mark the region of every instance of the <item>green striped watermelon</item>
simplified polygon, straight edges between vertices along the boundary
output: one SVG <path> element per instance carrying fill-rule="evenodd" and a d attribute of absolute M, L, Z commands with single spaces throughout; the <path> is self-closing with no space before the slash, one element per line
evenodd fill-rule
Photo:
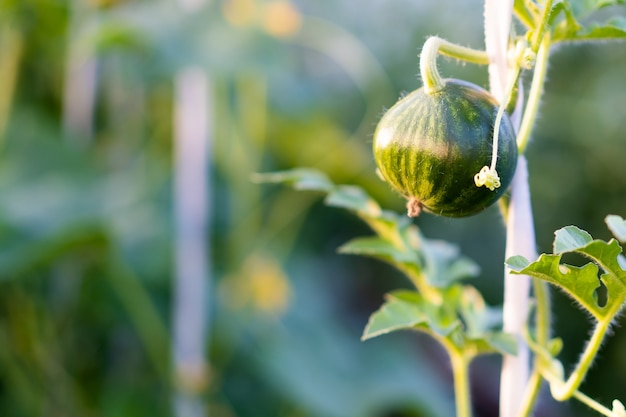
<path fill-rule="evenodd" d="M 496 170 L 500 177 L 501 186 L 492 191 L 487 188 L 475 186 L 474 177 L 484 166 L 491 165 L 494 124 L 499 105 L 490 93 L 478 86 L 462 80 L 444 79 L 444 89 L 429 95 L 421 88 L 404 97 L 385 113 L 376 129 L 373 145 L 375 159 L 381 176 L 408 200 L 409 216 L 416 216 L 421 209 L 434 214 L 451 217 L 463 217 L 478 213 L 498 200 L 506 190 L 513 177 L 517 162 L 517 148 L 514 130 L 509 117 L 505 113 L 500 126 Z"/>

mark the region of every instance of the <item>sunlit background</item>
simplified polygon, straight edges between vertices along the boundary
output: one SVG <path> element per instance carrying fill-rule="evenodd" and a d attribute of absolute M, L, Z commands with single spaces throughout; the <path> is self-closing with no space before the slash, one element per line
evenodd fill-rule
<path fill-rule="evenodd" d="M 410 285 L 394 270 L 374 260 L 336 254 L 337 246 L 369 230 L 346 212 L 323 206 L 319 194 L 251 182 L 252 173 L 306 166 L 324 170 L 334 182 L 360 184 L 386 208 L 403 210 L 403 201 L 376 177 L 370 146 L 377 119 L 403 93 L 419 87 L 417 56 L 426 36 L 435 34 L 465 46 L 483 47 L 481 0 L 205 0 L 0 0 L 0 417 L 95 417 L 182 416 L 172 405 L 175 392 L 200 399 L 204 415 L 215 417 L 448 417 L 454 414 L 450 367 L 443 352 L 425 336 L 397 333 L 362 343 L 359 338 L 369 315 L 381 305 L 385 291 Z M 554 230 L 573 223 L 601 239 L 610 237 L 602 221 L 607 213 L 626 214 L 626 43 L 561 47 L 553 53 L 542 109 L 528 155 L 539 251 L 550 251 Z M 495 207 L 473 218 L 450 220 L 423 214 L 416 222 L 427 237 L 451 240 L 482 266 L 481 276 L 473 282 L 493 305 L 501 302 L 505 230 Z M 605 345 L 582 390 L 607 405 L 616 398 L 626 401 L 626 331 L 623 318 Z M 199 264 L 202 280 L 196 290 L 202 315 L 186 322 L 183 310 L 192 305 L 175 298 L 180 227 L 199 243 L 199 255 L 189 261 Z M 575 362 L 589 330 L 588 319 L 560 294 L 555 294 L 555 334 L 564 338 L 566 370 Z M 499 358 L 479 359 L 472 370 L 476 417 L 497 416 Z M 173 174 L 193 165 L 176 152 L 180 111 L 206 131 L 199 174 L 182 180 Z M 207 364 L 173 373 L 172 351 L 178 333 L 188 324 Z M 487 86 L 486 69 L 441 58 L 441 73 Z M 556 404 L 544 389 L 537 416 L 593 416 L 579 403 Z M 176 190 L 183 185 L 208 200 L 204 210 L 180 216 Z M 190 81 L 192 106 L 180 104 L 182 79 Z M 195 105 L 194 86 L 203 88 Z M 623 6 L 606 12 L 624 13 Z"/>

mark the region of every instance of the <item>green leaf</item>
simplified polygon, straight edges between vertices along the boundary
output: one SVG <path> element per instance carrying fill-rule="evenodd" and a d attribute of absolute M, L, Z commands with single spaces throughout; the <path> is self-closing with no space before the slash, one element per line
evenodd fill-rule
<path fill-rule="evenodd" d="M 601 240 L 595 240 L 584 246 L 578 249 L 578 252 L 592 259 L 604 269 L 607 274 L 615 275 L 618 276 L 624 273 L 617 260 L 622 251 L 622 248 L 616 240 L 611 239 L 608 243 Z"/>
<path fill-rule="evenodd" d="M 383 214 L 382 210 L 376 201 L 375 201 L 362 189 L 360 187 L 348 185 L 336 186 L 332 191 L 330 191 L 325 201 L 327 205 L 346 209 L 354 211 L 367 217 L 378 218 Z"/>
<path fill-rule="evenodd" d="M 587 16 L 602 9 L 607 7 L 620 5 L 625 4 L 624 0 L 568 0 L 562 3 L 568 3 L 571 7 L 574 13 L 578 18 L 582 18 Z"/>
<path fill-rule="evenodd" d="M 256 173 L 252 175 L 252 180 L 259 183 L 282 183 L 291 185 L 297 190 L 309 190 L 329 192 L 334 188 L 334 184 L 328 178 L 324 173 L 313 169 L 305 168 L 297 168 L 297 169 L 267 173 Z"/>
<path fill-rule="evenodd" d="M 400 250 L 388 241 L 378 237 L 362 237 L 351 240 L 339 248 L 339 252 L 345 254 L 363 255 L 377 258 L 393 264 L 398 263 L 410 263 L 418 265 L 420 264 L 415 252 L 405 252 Z"/>
<path fill-rule="evenodd" d="M 574 226 L 567 226 L 555 232 L 555 239 L 553 245 L 553 253 L 556 254 L 575 251 L 590 243 L 593 239 L 590 234 L 585 231 Z"/>
<path fill-rule="evenodd" d="M 458 246 L 452 244 L 447 241 L 423 239 L 423 244 L 421 248 L 425 258 L 425 274 L 430 284 L 439 288 L 445 288 L 462 279 L 479 276 L 480 270 L 478 265 L 470 259 L 461 255 Z"/>
<path fill-rule="evenodd" d="M 509 354 L 516 354 L 517 348 L 517 344 L 514 338 L 510 335 L 494 330 L 501 327 L 502 319 L 502 312 L 500 308 L 489 307 L 480 293 L 474 286 L 464 286 L 459 302 L 458 309 L 460 315 L 465 326 L 464 335 L 467 340 L 465 343 L 474 343 L 479 351 L 486 353 L 496 351 Z"/>
<path fill-rule="evenodd" d="M 324 202 L 330 206 L 342 208 L 352 211 L 356 214 L 374 230 L 376 234 L 387 240 L 393 241 L 399 236 L 406 239 L 411 231 L 411 227 L 410 219 L 406 216 L 400 216 L 393 212 L 382 210 L 378 203 L 374 200 L 360 187 L 349 185 L 339 185 L 329 192 Z"/>
<path fill-rule="evenodd" d="M 512 355 L 517 355 L 517 343 L 515 337 L 510 334 L 505 333 L 501 332 L 492 332 L 487 334 L 486 334 L 482 340 L 492 349 L 501 353 Z"/>
<path fill-rule="evenodd" d="M 441 304 L 436 305 L 424 300 L 419 292 L 404 290 L 397 291 L 387 294 L 386 300 L 379 310 L 372 314 L 361 339 L 366 340 L 392 331 L 410 329 L 419 330 L 452 340 L 457 345 L 464 343 L 459 338 L 462 325 L 455 312 L 460 294 L 460 287 L 456 286 L 448 289 L 443 293 L 444 299 Z"/>
<path fill-rule="evenodd" d="M 520 270 L 516 270 L 512 268 L 512 272 L 532 276 L 544 280 L 564 290 L 582 306 L 596 317 L 604 317 L 604 309 L 597 304 L 597 300 L 596 291 L 599 286 L 598 271 L 598 267 L 594 264 L 590 263 L 581 268 L 572 266 L 560 265 L 561 255 L 556 255 L 542 254 L 537 261 L 531 263 L 526 267 Z"/>
<path fill-rule="evenodd" d="M 269 173 L 254 174 L 251 179 L 256 182 L 275 183 L 282 183 L 291 185 L 298 190 L 314 190 L 326 193 L 325 204 L 329 206 L 341 208 L 354 212 L 374 230 L 378 236 L 389 241 L 404 240 L 409 247 L 412 241 L 419 240 L 418 234 L 407 216 L 401 216 L 393 212 L 382 210 L 379 204 L 373 199 L 360 187 L 351 185 L 336 185 L 323 173 L 313 169 L 305 168 Z M 356 253 L 368 249 L 364 247 L 343 247 L 344 252 Z M 371 251 L 374 249 L 370 247 L 367 253 L 361 253 L 374 256 L 377 255 Z M 379 249 L 381 248 L 381 242 L 377 242 Z M 384 252 L 390 248 L 383 248 Z"/>
<path fill-rule="evenodd" d="M 571 7 L 568 2 L 561 2 L 555 3 L 552 9 L 547 23 L 551 26 L 556 22 L 562 12 L 565 16 L 565 21 L 561 25 L 563 30 L 568 33 L 573 33 L 581 29 L 582 27 L 578 22 L 573 12 Z"/>
<path fill-rule="evenodd" d="M 519 255 L 515 255 L 517 256 L 513 256 L 506 260 L 505 264 L 512 270 L 516 272 L 520 272 L 523 269 L 529 266 L 530 262 L 524 257 Z"/>
<path fill-rule="evenodd" d="M 607 7 L 625 4 L 625 0 L 571 0 L 557 2 L 553 7 L 549 21 L 549 25 L 554 27 L 553 42 L 566 41 L 588 41 L 615 40 L 626 39 L 626 19 L 622 16 L 615 16 L 604 22 L 594 22 L 587 24 L 580 24 L 590 15 L 599 10 Z M 565 16 L 565 19 L 559 22 L 557 18 L 562 12 Z"/>
<path fill-rule="evenodd" d="M 325 203 L 330 206 L 347 209 L 355 212 L 361 216 L 370 219 L 382 220 L 395 228 L 396 223 L 405 224 L 408 222 L 402 220 L 394 213 L 382 210 L 378 203 L 374 200 L 360 187 L 351 185 L 336 185 L 323 173 L 317 170 L 308 168 L 295 168 L 297 169 L 267 173 L 256 173 L 252 175 L 252 180 L 259 183 L 281 183 L 291 185 L 297 190 L 306 190 L 321 191 L 327 193 Z"/>
<path fill-rule="evenodd" d="M 592 24 L 579 30 L 572 35 L 568 36 L 565 40 L 572 41 L 583 41 L 606 40 L 621 40 L 626 39 L 626 18 L 619 16 L 611 19 L 603 23 L 597 24 Z"/>
<path fill-rule="evenodd" d="M 615 215 L 609 215 L 604 219 L 609 229 L 615 237 L 617 239 L 621 242 L 626 242 L 626 221 L 621 216 Z"/>
<path fill-rule="evenodd" d="M 595 240 L 586 232 L 574 226 L 568 226 L 555 232 L 554 255 L 542 254 L 537 261 L 530 263 L 522 257 L 514 257 L 507 260 L 507 264 L 514 273 L 529 275 L 546 281 L 561 288 L 599 320 L 615 316 L 621 309 L 626 297 L 626 273 L 620 263 L 622 249 L 616 240 L 605 242 L 601 240 Z M 562 255 L 571 252 L 578 253 L 594 261 L 581 267 L 577 267 L 560 263 Z M 607 299 L 605 304 L 599 305 L 597 289 L 602 285 L 606 287 Z M 600 270 L 598 264 L 603 271 L 599 276 Z"/>
<path fill-rule="evenodd" d="M 465 324 L 465 330 L 468 336 L 475 338 L 480 337 L 486 330 L 490 330 L 493 326 L 501 323 L 501 313 L 494 310 L 488 309 L 483 297 L 475 287 L 471 286 L 464 286 L 459 302 L 459 312 L 462 317 Z"/>
<path fill-rule="evenodd" d="M 566 41 L 574 42 L 579 41 L 621 40 L 626 39 L 626 18 L 622 16 L 615 16 L 604 22 L 594 22 L 587 25 L 583 25 L 566 6 L 557 8 L 565 11 L 566 19 L 558 24 L 555 29 L 553 38 L 553 42 Z"/>
<path fill-rule="evenodd" d="M 500 341 L 502 337 L 494 335 L 488 323 L 488 310 L 483 306 L 480 317 L 471 317 L 468 309 L 466 318 L 482 323 L 471 327 L 472 341 L 465 335 L 459 315 L 461 287 L 453 284 L 461 279 L 478 275 L 479 271 L 478 265 L 460 254 L 458 247 L 444 241 L 424 239 L 408 217 L 385 211 L 361 188 L 349 185 L 333 185 L 326 176 L 316 171 L 305 169 L 294 170 L 254 176 L 256 181 L 288 183 L 299 189 L 315 189 L 328 192 L 325 201 L 327 205 L 346 209 L 354 212 L 374 230 L 377 236 L 355 238 L 338 249 L 342 253 L 371 256 L 390 263 L 408 274 L 418 288 L 423 285 L 432 286 L 431 292 L 442 298 L 436 305 L 425 301 L 415 292 L 398 292 L 391 294 L 381 308 L 372 315 L 363 335 L 363 340 L 396 330 L 410 328 L 418 328 L 439 337 L 449 338 L 454 345 L 462 347 L 469 342 L 475 351 L 500 350 L 489 341 L 494 338 Z"/>
<path fill-rule="evenodd" d="M 390 297 L 381 307 L 381 308 L 371 315 L 361 340 L 366 340 L 384 334 L 399 330 L 413 329 L 418 325 L 427 323 L 428 319 L 422 310 L 421 303 L 411 302 L 396 298 Z"/>
<path fill-rule="evenodd" d="M 563 340 L 560 338 L 554 338 L 550 340 L 549 340 L 548 344 L 546 347 L 548 351 L 552 357 L 555 357 L 562 351 L 563 347 Z"/>
<path fill-rule="evenodd" d="M 461 294 L 461 287 L 457 285 L 446 289 L 441 292 L 442 300 L 440 304 L 435 304 L 426 300 L 417 291 L 399 290 L 388 294 L 388 298 L 407 302 L 419 306 L 420 310 L 427 318 L 426 322 L 416 327 L 420 330 L 435 334 L 440 337 L 449 339 L 455 344 L 460 345 L 463 343 L 462 334 L 462 325 L 457 313 L 457 308 Z"/>
<path fill-rule="evenodd" d="M 447 340 L 453 345 L 460 349 L 467 349 L 478 354 L 497 352 L 516 354 L 516 343 L 513 337 L 497 330 L 501 324 L 501 310 L 487 306 L 478 290 L 471 286 L 455 285 L 441 291 L 442 299 L 440 304 L 434 304 L 424 300 L 419 292 L 402 290 L 387 294 L 385 302 L 378 311 L 372 314 L 361 339 L 366 340 L 384 334 L 399 330 L 419 330 Z"/>

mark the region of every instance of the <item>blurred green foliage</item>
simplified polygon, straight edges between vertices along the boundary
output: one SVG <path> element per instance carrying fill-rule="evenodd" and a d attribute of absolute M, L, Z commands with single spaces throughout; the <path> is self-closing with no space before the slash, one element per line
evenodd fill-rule
<path fill-rule="evenodd" d="M 310 1 L 214 0 L 193 16 L 186 16 L 173 0 L 0 0 L 0 416 L 169 416 L 171 385 L 169 349 L 172 275 L 172 77 L 177 69 L 191 63 L 205 67 L 214 87 L 211 212 L 212 271 L 209 350 L 210 378 L 205 395 L 211 416 L 357 417 L 448 416 L 452 406 L 448 365 L 435 347 L 420 337 L 399 335 L 363 343 L 358 341 L 368 315 L 379 306 L 384 292 L 407 285 L 393 270 L 373 260 L 336 255 L 336 247 L 364 231 L 364 226 L 340 211 L 322 206 L 317 195 L 252 184 L 251 173 L 303 166 L 320 168 L 338 183 L 354 183 L 362 186 L 387 208 L 402 209 L 402 201 L 377 179 L 370 151 L 371 138 L 378 116 L 403 93 L 418 87 L 417 53 L 429 33 L 478 48 L 482 45 L 482 3 L 475 1 Z M 626 159 L 624 106 L 626 61 L 625 44 L 582 45 L 555 51 L 540 120 L 528 152 L 539 249 L 549 249 L 553 230 L 572 223 L 599 237 L 608 237 L 602 221 L 606 213 L 626 214 Z M 504 232 L 497 211 L 492 210 L 468 220 L 440 219 L 425 215 L 417 221 L 425 236 L 452 240 L 481 265 L 481 277 L 473 282 L 493 305 L 501 302 Z M 626 334 L 618 328 L 582 390 L 599 399 L 623 398 L 626 370 Z M 95 58 L 97 69 L 91 131 L 67 129 L 67 86 L 79 82 L 66 71 L 72 60 Z M 585 318 L 556 294 L 556 333 L 566 341 L 565 362 L 573 362 L 586 333 Z M 497 367 L 487 360 L 475 368 L 476 416 L 496 415 Z M 442 73 L 486 85 L 486 70 L 441 59 Z M 546 401 L 544 413 L 554 416 L 564 412 Z M 574 405 L 566 412 L 586 417 L 589 412 Z"/>

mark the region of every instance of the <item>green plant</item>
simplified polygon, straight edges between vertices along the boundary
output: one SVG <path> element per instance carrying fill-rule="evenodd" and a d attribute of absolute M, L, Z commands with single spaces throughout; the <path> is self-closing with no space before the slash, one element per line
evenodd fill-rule
<path fill-rule="evenodd" d="M 439 93 L 447 85 L 436 70 L 436 58 L 439 53 L 477 64 L 489 64 L 493 92 L 500 103 L 493 124 L 493 155 L 490 166 L 486 166 L 475 185 L 496 189 L 499 179 L 497 169 L 498 147 L 506 141 L 507 109 L 512 109 L 519 157 L 516 175 L 511 187 L 511 197 L 500 205 L 508 226 L 507 253 L 507 272 L 503 310 L 487 306 L 479 292 L 473 286 L 461 283 L 461 279 L 477 274 L 476 267 L 451 244 L 427 240 L 406 217 L 384 210 L 360 188 L 333 184 L 323 173 L 305 169 L 258 175 L 260 181 L 291 183 L 298 189 L 315 190 L 326 193 L 326 204 L 349 209 L 370 226 L 376 236 L 353 239 L 341 247 L 339 252 L 372 256 L 392 264 L 409 278 L 416 290 L 391 292 L 382 307 L 372 315 L 363 335 L 363 340 L 401 329 L 414 329 L 427 333 L 440 342 L 449 354 L 454 375 L 457 416 L 466 417 L 472 414 L 468 375 L 469 362 L 481 354 L 499 352 L 504 355 L 501 396 L 501 417 L 528 416 L 533 410 L 542 381 L 548 381 L 553 398 L 561 402 L 574 397 L 601 414 L 611 417 L 626 417 L 623 404 L 615 399 L 610 409 L 580 392 L 580 387 L 611 325 L 622 310 L 626 299 L 626 262 L 619 243 L 626 240 L 626 223 L 622 217 L 611 215 L 605 221 L 616 238 L 607 242 L 593 239 L 587 232 L 573 226 L 557 230 L 552 255 L 543 254 L 534 262 L 534 236 L 524 153 L 536 119 L 546 75 L 551 46 L 558 43 L 626 39 L 626 20 L 616 17 L 603 22 L 585 23 L 588 15 L 602 8 L 622 4 L 620 0 L 599 2 L 518 0 L 509 2 L 510 11 L 500 3 L 486 0 L 486 41 L 488 52 L 457 46 L 436 37 L 428 39 L 422 51 L 420 68 L 426 95 Z M 563 367 L 556 357 L 562 348 L 561 339 L 552 337 L 550 299 L 547 283 L 559 287 L 592 316 L 596 326 L 574 371 L 566 379 Z M 380 131 L 375 138 L 375 153 L 383 177 L 404 195 L 425 200 L 424 196 L 407 186 L 410 174 L 403 164 L 392 164 L 397 155 L 379 155 Z M 561 263 L 562 254 L 572 252 L 581 254 L 591 261 L 582 268 Z M 532 71 L 532 82 L 524 105 L 520 85 L 522 71 Z M 393 113 L 389 120 L 382 119 L 383 128 L 390 120 L 394 128 L 402 125 L 407 117 Z M 509 27 L 512 11 L 524 33 L 518 36 Z M 532 281 L 534 309 L 529 308 L 528 289 Z M 396 105 L 402 107 L 413 96 Z M 598 295 L 606 290 L 606 301 Z M 427 211 L 439 212 L 425 204 Z M 533 356 L 529 371 L 529 351 Z M 409 214 L 416 213 L 409 205 Z"/>

